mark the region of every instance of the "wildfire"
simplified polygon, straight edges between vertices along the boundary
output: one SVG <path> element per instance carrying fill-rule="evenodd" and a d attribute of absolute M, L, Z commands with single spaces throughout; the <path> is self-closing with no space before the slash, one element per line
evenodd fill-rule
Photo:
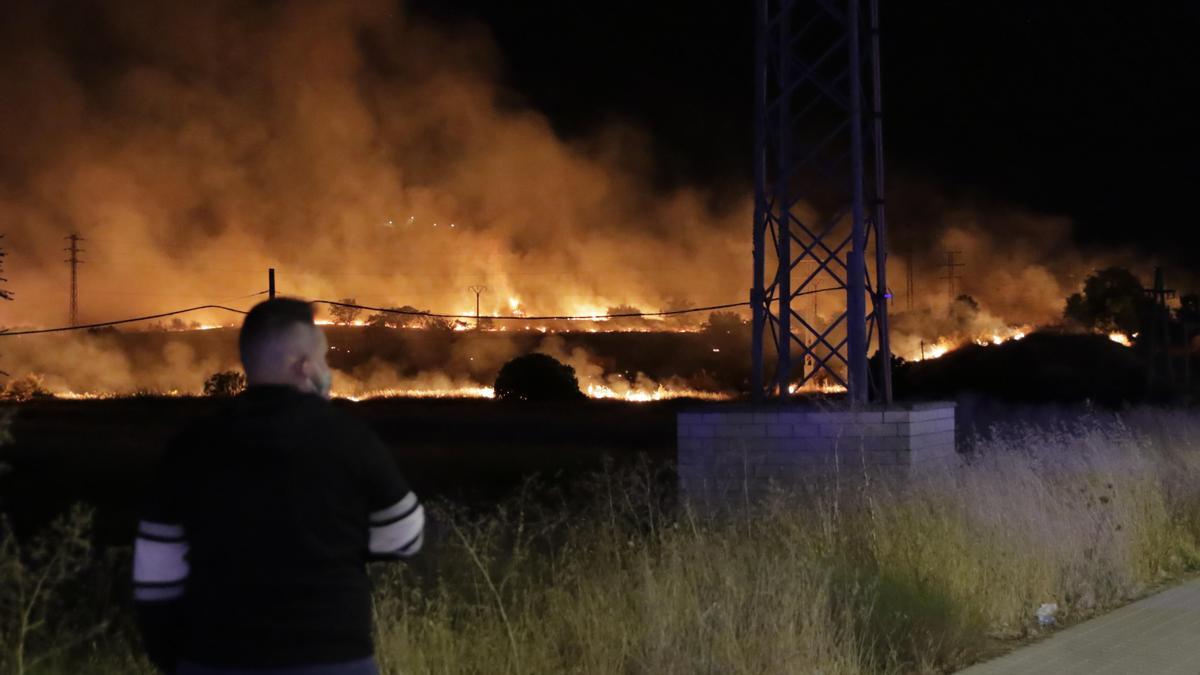
<path fill-rule="evenodd" d="M 1133 345 L 1130 336 L 1119 332 L 1113 332 L 1108 335 L 1108 338 L 1112 341 L 1126 347 L 1132 347 Z"/>
<path fill-rule="evenodd" d="M 919 342 L 917 352 L 906 358 L 912 361 L 922 361 L 940 358 L 949 352 L 971 343 L 982 347 L 997 346 L 1013 341 L 1019 341 L 1026 337 L 1029 329 L 1028 327 L 1013 327 L 1001 331 L 980 335 L 970 339 L 960 338 L 940 337 L 934 342 Z"/>
<path fill-rule="evenodd" d="M 355 402 L 377 398 L 478 399 L 495 399 L 494 388 L 487 386 L 466 384 L 441 387 L 404 387 L 384 388 L 362 392 L 334 391 L 331 397 Z M 710 400 L 725 400 L 731 397 L 726 394 L 681 387 L 658 385 L 651 387 L 616 387 L 603 384 L 588 384 L 583 391 L 591 399 L 611 399 L 632 402 L 649 402 L 683 398 Z M 133 395 L 128 392 L 107 392 L 60 390 L 49 394 L 55 398 L 66 400 L 98 400 L 124 398 Z M 167 390 L 152 392 L 138 392 L 148 396 L 171 397 L 200 396 L 198 391 Z"/>
<path fill-rule="evenodd" d="M 660 385 L 652 389 L 632 389 L 619 391 L 609 386 L 601 384 L 591 384 L 586 387 L 585 393 L 589 398 L 598 399 L 617 399 L 632 402 L 648 402 L 682 398 L 691 398 L 709 400 L 725 400 L 730 397 L 722 393 L 683 388 L 678 389 L 665 387 Z"/>
<path fill-rule="evenodd" d="M 452 388 L 439 389 L 417 388 L 392 388 L 376 390 L 358 394 L 350 394 L 333 392 L 332 397 L 358 402 L 364 400 L 378 398 L 495 398 L 493 387 L 477 386 L 463 386 Z"/>
<path fill-rule="evenodd" d="M 79 391 L 63 390 L 52 392 L 51 396 L 58 399 L 71 400 L 98 400 L 113 399 L 129 397 L 131 394 L 119 392 L 111 392 Z M 137 392 L 137 395 L 160 397 L 180 397 L 198 394 L 191 392 L 185 392 L 173 389 L 169 390 L 150 392 Z"/>
<path fill-rule="evenodd" d="M 365 321 L 360 319 L 357 319 L 351 322 L 339 322 L 329 319 L 315 319 L 314 324 L 321 326 L 349 326 L 362 327 L 367 325 Z"/>
<path fill-rule="evenodd" d="M 789 394 L 842 394 L 847 392 L 847 388 L 840 384 L 824 381 L 819 382 L 811 379 L 801 385 L 793 383 L 788 386 Z"/>

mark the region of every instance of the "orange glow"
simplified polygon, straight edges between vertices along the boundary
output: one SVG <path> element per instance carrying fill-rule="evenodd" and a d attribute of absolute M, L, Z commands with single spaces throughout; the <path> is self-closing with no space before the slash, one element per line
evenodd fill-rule
<path fill-rule="evenodd" d="M 847 392 L 847 388 L 837 383 L 825 382 L 818 382 L 810 379 L 802 385 L 792 384 L 788 386 L 789 394 L 841 394 Z"/>

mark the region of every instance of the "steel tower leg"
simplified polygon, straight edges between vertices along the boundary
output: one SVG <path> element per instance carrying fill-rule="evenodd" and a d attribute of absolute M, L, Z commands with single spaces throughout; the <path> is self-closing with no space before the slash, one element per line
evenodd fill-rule
<path fill-rule="evenodd" d="M 756 0 L 754 279 L 751 294 L 753 312 L 751 385 L 754 397 L 788 397 L 791 387 L 813 384 L 845 386 L 851 403 L 866 403 L 872 390 L 868 356 L 872 341 L 878 349 L 882 367 L 874 387 L 876 400 L 891 400 L 890 349 L 887 332 L 886 239 L 884 235 L 882 137 L 876 0 L 871 0 L 865 18 L 860 10 L 861 0 Z M 833 291 L 842 296 L 841 302 L 822 302 L 826 313 L 806 312 L 800 296 Z M 775 358 L 774 376 L 768 377 L 768 343 Z M 793 356 L 812 366 L 793 370 Z M 874 248 L 873 275 L 868 273 L 866 260 Z M 861 39 L 862 27 L 868 28 L 869 40 Z"/>

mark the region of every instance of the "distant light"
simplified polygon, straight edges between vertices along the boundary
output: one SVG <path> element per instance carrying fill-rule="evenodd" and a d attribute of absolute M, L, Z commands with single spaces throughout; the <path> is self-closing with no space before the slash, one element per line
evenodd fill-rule
<path fill-rule="evenodd" d="M 715 352 L 720 352 L 720 349 L 718 348 L 713 348 L 712 351 Z"/>

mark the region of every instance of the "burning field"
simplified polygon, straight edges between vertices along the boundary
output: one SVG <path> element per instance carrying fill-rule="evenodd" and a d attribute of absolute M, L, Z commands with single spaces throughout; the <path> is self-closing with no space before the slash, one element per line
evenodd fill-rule
<path fill-rule="evenodd" d="M 702 337 L 710 313 L 632 316 L 745 301 L 750 278 L 748 184 L 669 185 L 655 179 L 654 142 L 629 122 L 609 122 L 568 137 L 507 89 L 497 51 L 487 35 L 477 29 L 430 24 L 384 0 L 340 3 L 196 3 L 186 6 L 141 2 L 95 8 L 90 26 L 130 57 L 80 69 L 77 55 L 57 49 L 52 10 L 30 4 L 15 11 L 0 31 L 21 62 L 1 61 L 0 124 L 25 131 L 0 148 L 0 219 L 4 224 L 7 278 L 16 298 L 0 307 L 0 325 L 13 329 L 66 324 L 71 271 L 63 262 L 63 237 L 75 231 L 84 237 L 78 288 L 79 323 L 101 322 L 213 302 L 246 310 L 266 287 L 265 269 L 276 268 L 281 294 L 454 315 L 425 325 L 384 316 L 373 328 L 418 329 L 440 336 L 406 341 L 417 352 L 358 361 L 357 341 L 333 340 L 340 369 L 338 393 L 355 398 L 380 394 L 485 396 L 497 365 L 522 350 L 542 350 L 573 366 L 589 396 L 632 400 L 729 396 L 742 388 L 744 344 Z M 894 353 L 910 362 L 935 358 L 960 345 L 1011 341 L 1061 318 L 1063 302 L 1091 270 L 1130 259 L 1124 251 L 1081 251 L 1071 241 L 1071 222 L 973 198 L 948 197 L 935 185 L 910 178 L 891 183 Z M 14 379 L 39 376 L 45 389 L 59 395 L 196 392 L 207 375 L 234 367 L 227 329 L 237 316 L 207 309 L 158 326 L 131 325 L 114 335 L 4 338 L 0 367 Z M 664 359 L 631 366 L 581 337 L 590 334 Z M 820 293 L 798 310 L 818 319 L 837 315 L 845 305 L 838 293 Z M 473 331 L 475 313 L 513 318 L 481 327 L 488 337 L 453 338 Z M 675 355 L 641 345 L 684 344 L 691 363 L 679 367 Z M 945 250 L 958 253 L 958 278 L 943 282 Z M 326 321 L 353 325 L 372 321 L 366 312 L 347 321 L 328 315 Z M 586 317 L 577 321 L 532 319 L 538 316 Z M 809 389 L 832 392 L 832 385 L 812 382 Z"/>

